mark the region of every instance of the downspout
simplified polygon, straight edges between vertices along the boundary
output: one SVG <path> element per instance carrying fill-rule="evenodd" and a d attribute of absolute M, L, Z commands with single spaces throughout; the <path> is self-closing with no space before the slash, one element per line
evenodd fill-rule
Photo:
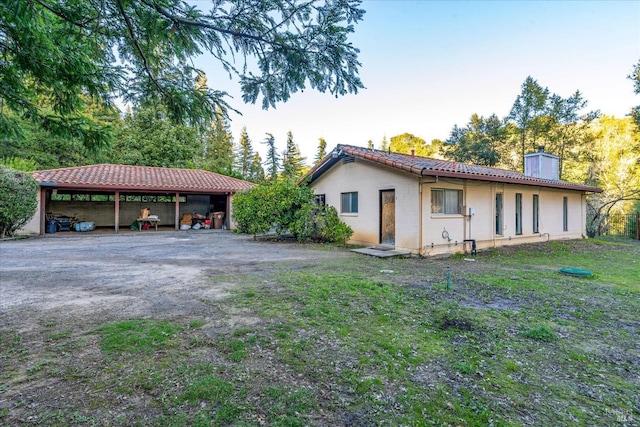
<path fill-rule="evenodd" d="M 419 232 L 419 236 L 418 255 L 422 255 L 423 230 L 423 201 L 422 182 L 419 182 L 418 185 L 419 194 L 418 198 L 419 202 L 419 216 L 418 220 Z"/>
<path fill-rule="evenodd" d="M 583 238 L 585 238 L 587 233 L 586 226 L 586 213 L 584 208 L 586 204 L 586 193 L 582 192 L 581 195 L 581 234 Z"/>
<path fill-rule="evenodd" d="M 463 193 L 464 197 L 463 206 L 463 241 L 467 239 L 467 220 L 470 221 L 471 217 L 466 215 L 468 215 L 467 191 L 467 185 L 468 181 L 464 179 L 463 184 Z M 466 251 L 466 249 L 464 243 L 463 243 L 463 248 L 464 246 Z M 469 234 L 469 238 L 471 238 L 470 233 Z M 470 227 L 470 222 L 469 224 L 469 229 Z"/>
<path fill-rule="evenodd" d="M 496 201 L 497 187 L 497 183 L 493 182 L 495 183 L 492 183 L 492 199 L 491 204 L 492 208 L 491 213 L 492 211 L 492 236 L 493 248 L 497 247 L 496 246 Z"/>

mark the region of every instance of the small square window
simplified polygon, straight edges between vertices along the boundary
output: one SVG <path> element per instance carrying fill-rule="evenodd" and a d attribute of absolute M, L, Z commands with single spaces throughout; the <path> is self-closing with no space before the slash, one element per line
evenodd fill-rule
<path fill-rule="evenodd" d="M 358 192 L 349 192 L 347 193 L 341 193 L 341 213 L 358 213 Z"/>
<path fill-rule="evenodd" d="M 462 214 L 462 190 L 440 189 L 431 189 L 431 212 L 438 214 Z"/>

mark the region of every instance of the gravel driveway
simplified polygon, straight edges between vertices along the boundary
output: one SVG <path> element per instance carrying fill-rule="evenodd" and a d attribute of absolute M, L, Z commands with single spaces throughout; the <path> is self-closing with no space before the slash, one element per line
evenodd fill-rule
<path fill-rule="evenodd" d="M 265 273 L 273 269 L 276 263 L 297 263 L 337 256 L 349 256 L 348 253 L 310 249 L 304 245 L 253 241 L 252 237 L 219 230 L 200 230 L 187 232 L 151 232 L 96 235 L 82 235 L 74 233 L 21 240 L 0 242 L 0 327 L 11 327 L 24 331 L 52 318 L 74 318 L 79 322 L 100 318 L 118 319 L 150 316 L 169 318 L 184 315 L 198 315 L 199 301 L 210 301 L 223 298 L 228 294 L 231 284 L 225 283 L 223 276 L 240 272 Z"/>

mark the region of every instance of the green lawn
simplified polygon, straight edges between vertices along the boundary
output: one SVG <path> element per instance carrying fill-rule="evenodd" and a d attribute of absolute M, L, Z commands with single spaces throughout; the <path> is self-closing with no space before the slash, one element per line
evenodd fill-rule
<path fill-rule="evenodd" d="M 228 275 L 211 280 L 237 284 L 232 296 L 222 301 L 199 301 L 207 310 L 185 319 L 135 319 L 84 329 L 82 325 L 46 325 L 49 341 L 44 350 L 34 355 L 17 329 L 3 329 L 0 334 L 0 360 L 15 362 L 0 377 L 0 420 L 30 419 L 29 425 L 153 425 L 162 426 L 257 425 L 450 426 L 618 426 L 640 425 L 639 341 L 640 329 L 640 243 L 631 241 L 582 240 L 489 250 L 472 257 L 380 259 L 346 253 L 329 260 L 275 266 L 269 275 Z M 56 393 L 66 396 L 41 407 L 2 407 L 2 393 L 15 384 L 46 384 L 53 380 L 60 385 Z M 592 278 L 576 278 L 559 274 L 560 267 L 584 268 L 595 272 Z"/>

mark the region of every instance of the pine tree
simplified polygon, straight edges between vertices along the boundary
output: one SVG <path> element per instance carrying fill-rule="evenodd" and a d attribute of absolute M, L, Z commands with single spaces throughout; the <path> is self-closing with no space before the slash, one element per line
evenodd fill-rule
<path fill-rule="evenodd" d="M 374 148 L 374 144 L 372 140 L 370 140 L 372 139 L 368 140 L 367 144 L 367 148 L 371 150 L 375 149 Z"/>
<path fill-rule="evenodd" d="M 384 135 L 382 141 L 381 146 L 381 150 L 383 151 L 387 151 L 389 150 L 389 146 L 386 135 Z"/>
<path fill-rule="evenodd" d="M 227 120 L 219 109 L 213 124 L 205 133 L 204 156 L 204 169 L 218 173 L 228 175 L 233 173 L 234 156 L 233 145 L 233 140 Z"/>
<path fill-rule="evenodd" d="M 254 157 L 254 153 L 251 142 L 247 132 L 246 127 L 243 127 L 241 131 L 239 142 L 237 149 L 236 158 L 236 165 L 237 169 L 240 173 L 246 179 L 250 177 L 250 170 L 252 162 Z"/>
<path fill-rule="evenodd" d="M 323 159 L 326 155 L 327 154 L 326 150 L 327 144 L 326 140 L 323 138 L 319 138 L 318 150 L 314 159 L 314 163 L 316 163 Z"/>
<path fill-rule="evenodd" d="M 256 182 L 257 183 L 265 181 L 265 173 L 262 164 L 262 159 L 257 151 L 253 156 L 252 160 L 249 167 L 247 179 L 252 182 Z"/>
<path fill-rule="evenodd" d="M 277 152 L 275 145 L 275 140 L 272 134 L 266 133 L 267 137 L 262 143 L 267 145 L 268 147 L 266 163 L 267 167 L 267 172 L 269 176 L 269 180 L 274 181 L 278 179 L 278 173 L 280 165 L 280 159 Z"/>
<path fill-rule="evenodd" d="M 296 180 L 302 176 L 302 172 L 305 166 L 305 160 L 307 159 L 302 156 L 298 147 L 293 140 L 292 132 L 290 130 L 287 134 L 287 142 L 285 151 L 283 153 L 282 160 L 283 169 L 282 176 L 288 179 Z"/>

